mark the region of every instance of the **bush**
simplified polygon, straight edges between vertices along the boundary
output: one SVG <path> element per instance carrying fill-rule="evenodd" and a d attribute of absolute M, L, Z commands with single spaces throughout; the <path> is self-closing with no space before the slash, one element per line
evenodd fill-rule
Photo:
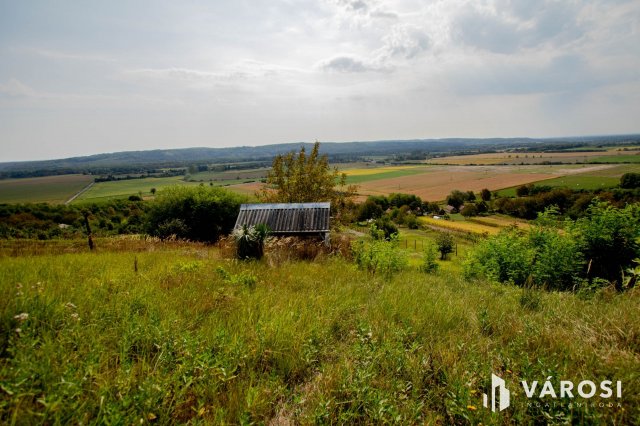
<path fill-rule="evenodd" d="M 417 229 L 419 228 L 419 224 L 417 218 L 415 214 L 410 213 L 405 216 L 404 220 L 404 224 L 410 229 Z"/>
<path fill-rule="evenodd" d="M 385 216 L 376 220 L 370 227 L 370 234 L 373 239 L 379 239 L 390 240 L 394 234 L 398 234 L 398 228 L 389 218 Z"/>
<path fill-rule="evenodd" d="M 232 230 L 239 211 L 240 205 L 244 198 L 221 188 L 200 186 L 192 187 L 174 186 L 161 190 L 150 206 L 146 226 L 147 232 L 151 235 L 165 238 L 175 233 L 176 237 L 195 241 L 214 242 L 218 240 L 220 236 L 228 234 Z"/>
<path fill-rule="evenodd" d="M 422 260 L 422 264 L 420 267 L 420 271 L 427 273 L 432 273 L 437 272 L 439 266 L 437 262 L 436 262 L 438 251 L 435 245 L 429 242 L 424 249 Z"/>
<path fill-rule="evenodd" d="M 640 173 L 626 173 L 622 175 L 620 182 L 620 188 L 631 189 L 640 187 Z"/>
<path fill-rule="evenodd" d="M 390 241 L 380 240 L 376 240 L 366 243 L 361 240 L 357 241 L 352 244 L 352 251 L 355 263 L 360 268 L 368 271 L 373 274 L 379 273 L 385 276 L 389 276 L 406 268 L 408 264 L 406 253 L 398 248 L 398 239 L 394 236 Z"/>
<path fill-rule="evenodd" d="M 585 273 L 587 278 L 598 277 L 612 281 L 616 280 L 620 286 L 622 272 L 640 253 L 640 208 L 637 204 L 628 206 L 623 209 L 618 209 L 606 203 L 600 202 L 596 199 L 586 211 L 586 216 L 579 219 L 570 227 L 570 231 L 575 234 L 578 243 L 584 255 L 586 269 Z"/>

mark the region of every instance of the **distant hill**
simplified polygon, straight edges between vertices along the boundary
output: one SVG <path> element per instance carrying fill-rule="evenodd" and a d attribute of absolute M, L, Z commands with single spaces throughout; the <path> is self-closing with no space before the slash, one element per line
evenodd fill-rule
<path fill-rule="evenodd" d="M 128 173 L 156 168 L 182 167 L 194 164 L 234 163 L 243 162 L 268 162 L 276 155 L 296 150 L 303 146 L 309 148 L 314 144 L 305 142 L 255 146 L 248 146 L 225 148 L 193 148 L 119 152 L 52 160 L 0 163 L 0 178 L 50 175 L 54 174 L 83 173 L 97 174 L 106 173 Z M 522 138 L 500 138 L 478 139 L 456 138 L 440 139 L 396 140 L 341 142 L 321 142 L 321 152 L 328 155 L 332 161 L 349 161 L 375 156 L 385 156 L 410 157 L 420 155 L 435 155 L 485 152 L 508 148 L 519 148 L 529 150 L 538 150 L 544 147 L 554 149 L 603 144 L 640 143 L 640 135 L 617 135 L 613 136 L 600 136 L 544 139 Z"/>

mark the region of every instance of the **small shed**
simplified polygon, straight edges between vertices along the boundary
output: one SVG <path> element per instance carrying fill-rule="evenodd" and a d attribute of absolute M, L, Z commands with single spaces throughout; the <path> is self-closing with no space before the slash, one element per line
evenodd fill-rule
<path fill-rule="evenodd" d="M 322 238 L 327 245 L 329 243 L 330 227 L 330 202 L 317 202 L 313 203 L 276 203 L 254 204 L 242 204 L 235 225 L 234 229 L 238 229 L 244 226 L 255 226 L 259 224 L 267 224 L 273 236 L 317 236 Z"/>

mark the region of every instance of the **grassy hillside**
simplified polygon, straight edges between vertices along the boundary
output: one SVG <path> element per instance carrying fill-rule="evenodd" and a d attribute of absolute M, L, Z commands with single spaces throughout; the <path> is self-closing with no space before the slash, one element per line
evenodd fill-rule
<path fill-rule="evenodd" d="M 426 275 L 414 268 L 388 279 L 357 270 L 350 261 L 335 256 L 311 262 L 279 262 L 274 256 L 256 264 L 224 260 L 217 249 L 199 245 L 151 245 L 148 251 L 109 251 L 102 242 L 98 253 L 76 253 L 0 258 L 0 424 L 64 423 L 165 424 L 178 422 L 235 423 L 259 422 L 332 423 L 474 424 L 548 422 L 639 424 L 640 420 L 640 319 L 640 291 L 617 294 L 604 291 L 585 301 L 572 294 L 527 291 L 511 286 L 465 281 L 458 275 L 459 259 L 454 257 L 438 275 Z M 556 405 L 529 404 L 518 384 L 520 380 L 544 382 L 551 375 L 556 388 L 559 380 L 622 380 L 624 396 L 611 408 L 591 403 L 578 406 L 555 400 Z M 512 407 L 497 415 L 482 407 L 482 392 L 488 393 L 492 371 L 504 378 L 512 392 Z"/>

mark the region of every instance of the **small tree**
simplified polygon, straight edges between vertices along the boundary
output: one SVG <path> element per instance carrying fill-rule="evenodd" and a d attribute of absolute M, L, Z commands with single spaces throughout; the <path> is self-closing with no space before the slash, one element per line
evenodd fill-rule
<path fill-rule="evenodd" d="M 481 199 L 486 202 L 490 201 L 491 199 L 491 192 L 487 188 L 483 188 L 481 192 Z"/>
<path fill-rule="evenodd" d="M 453 252 L 454 244 L 452 236 L 448 233 L 440 233 L 436 239 L 437 248 L 441 255 L 440 260 L 446 260 L 448 254 Z"/>
<path fill-rule="evenodd" d="M 294 150 L 284 155 L 277 155 L 273 162 L 272 168 L 267 175 L 267 187 L 257 193 L 258 198 L 266 202 L 281 202 L 285 203 L 306 202 L 321 202 L 328 201 L 332 202 L 332 207 L 339 209 L 343 206 L 355 195 L 356 186 L 346 184 L 346 174 L 340 173 L 336 167 L 330 168 L 327 155 L 320 156 L 319 152 L 320 142 L 315 142 L 311 154 L 307 156 L 304 145 L 297 154 Z"/>

